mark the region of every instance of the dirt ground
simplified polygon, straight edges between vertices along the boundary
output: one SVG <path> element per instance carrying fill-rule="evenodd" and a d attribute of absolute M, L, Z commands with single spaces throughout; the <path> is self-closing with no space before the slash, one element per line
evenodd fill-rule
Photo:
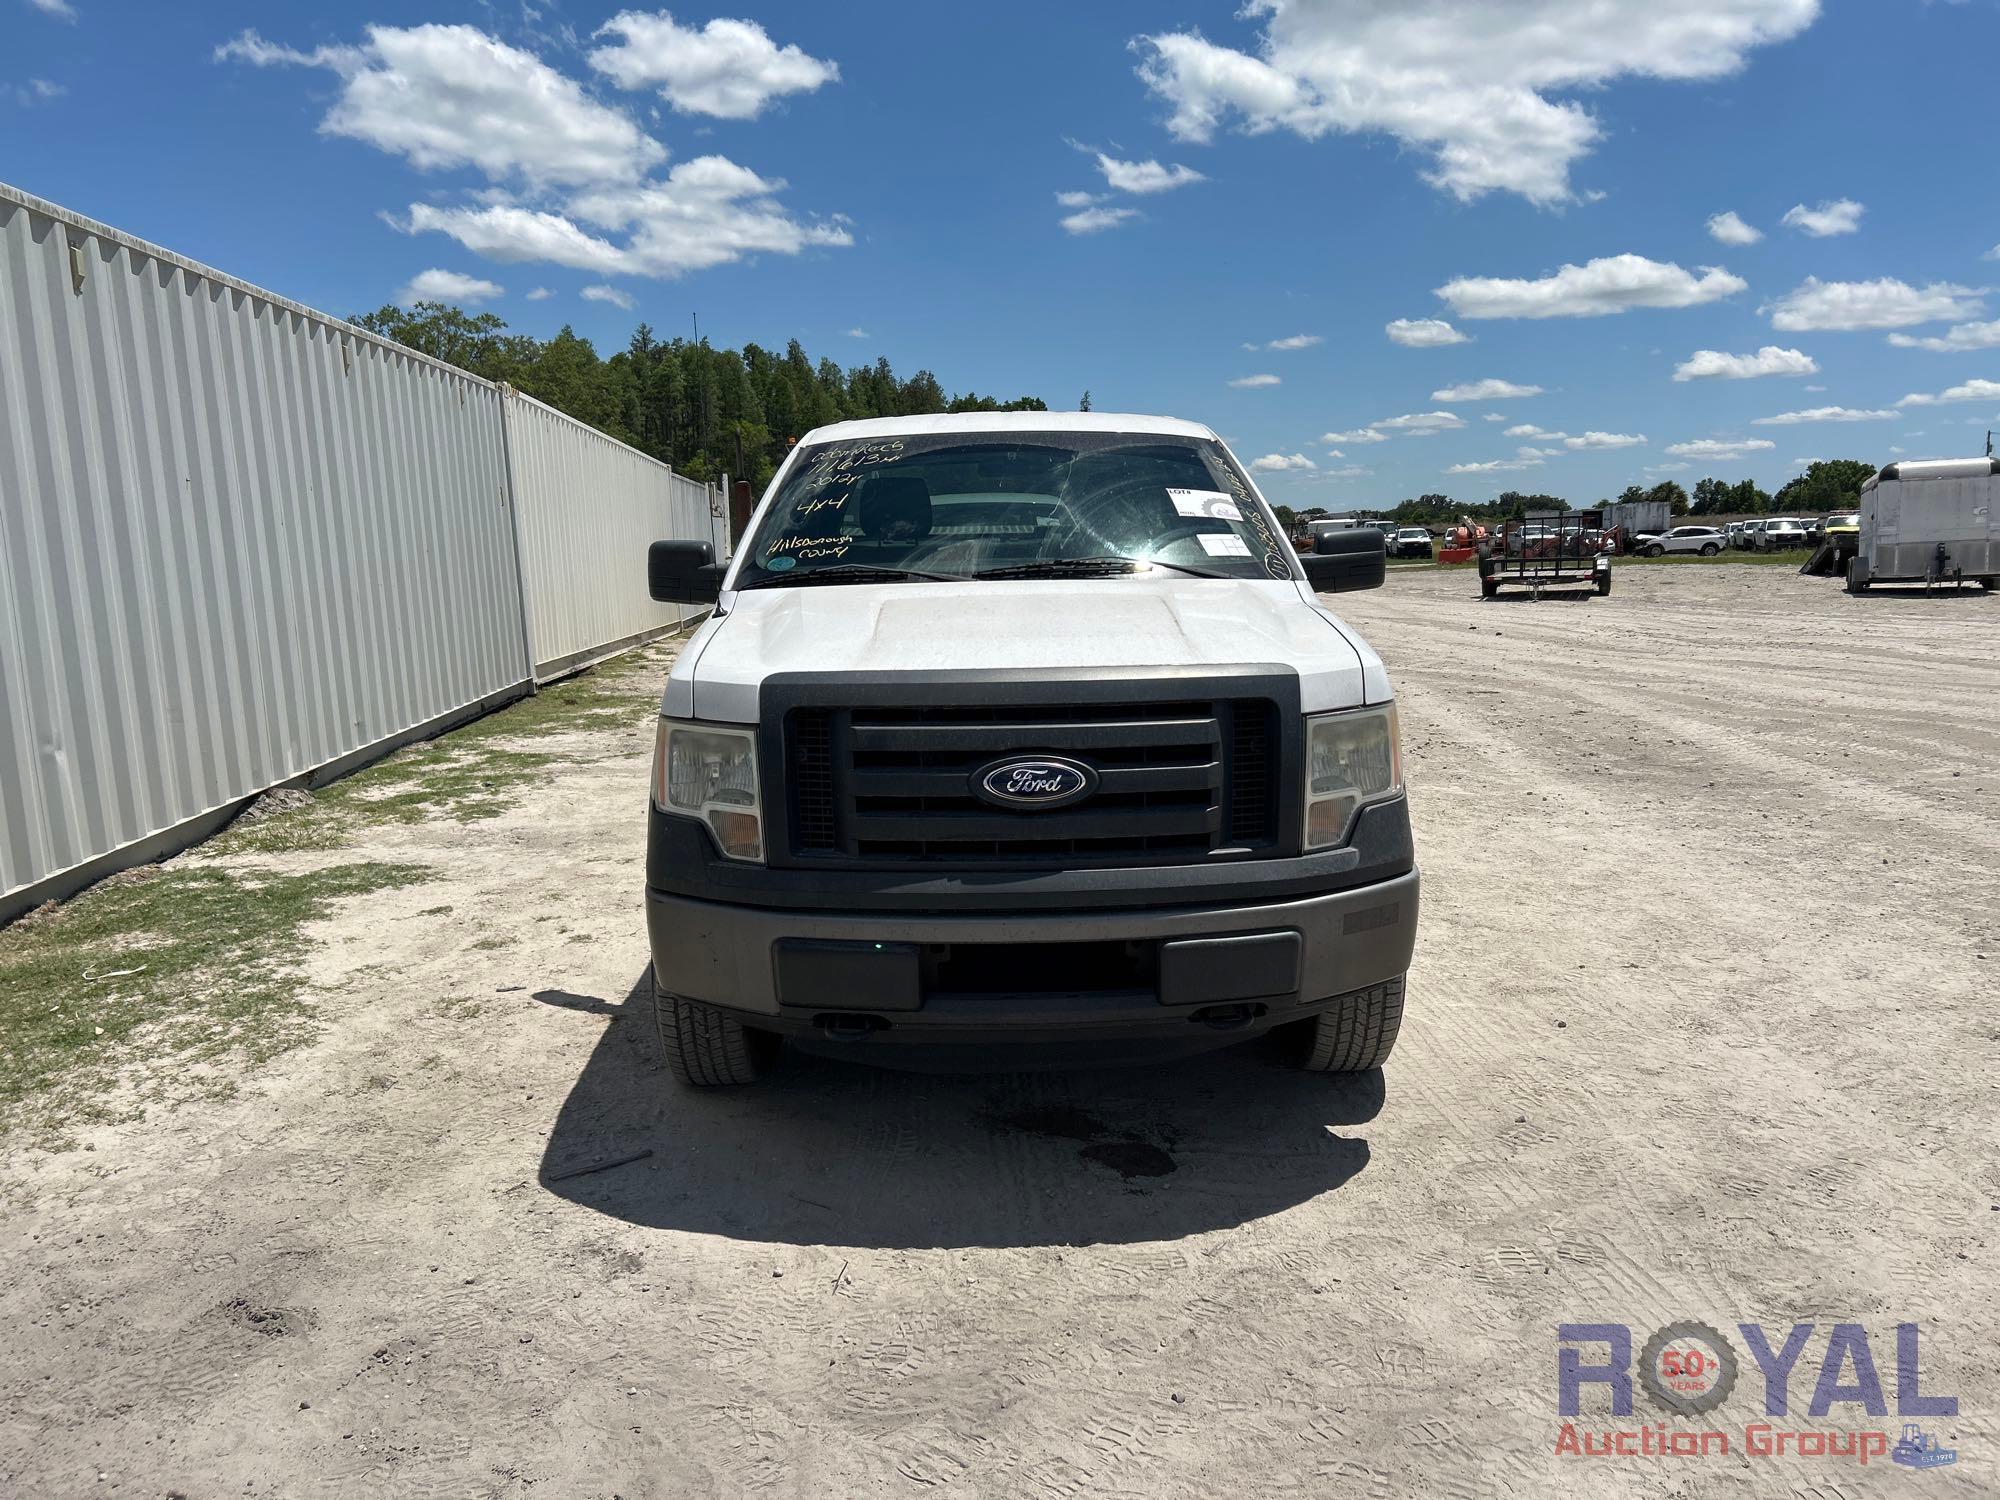
<path fill-rule="evenodd" d="M 426 863 L 434 878 L 345 900 L 305 958 L 325 1027 L 222 1099 L 203 1096 L 0 1163 L 1 1494 L 39 1496 L 1319 1495 L 1416 1496 L 1993 1494 L 2000 1453 L 2000 1179 L 1994 981 L 2000 974 L 2000 596 L 1853 598 L 1780 568 L 1630 566 L 1609 599 L 1478 602 L 1464 573 L 1414 572 L 1341 602 L 1396 675 L 1426 901 L 1402 1043 L 1384 1074 L 1347 1083 L 1289 1073 L 1253 1050 L 1147 1071 L 938 1078 L 795 1057 L 760 1091 L 690 1096 L 666 1081 L 645 1012 L 641 845 L 650 727 L 642 717 L 570 736 L 565 759 L 496 818 L 375 826 L 339 857 Z M 1780 1427 L 1895 1429 L 1894 1324 L 1921 1323 L 1924 1392 L 1957 1394 L 1961 1414 L 1926 1424 L 1961 1460 L 1931 1473 L 1820 1458 L 1586 1459 L 1557 1455 L 1557 1324 L 1625 1322 L 1635 1339 L 1682 1318 L 1717 1326 L 1817 1324 Z M 1831 1323 L 1866 1324 L 1891 1410 L 1801 1416 Z M 1735 1433 L 1762 1416 L 1761 1379 L 1746 1357 L 1738 1389 L 1713 1417 L 1666 1423 Z M 1659 1412 L 1611 1421 L 1593 1389 L 1583 1426 L 1638 1428 Z M 296 870 L 334 854 L 235 856 Z M 643 1150 L 651 1156 L 590 1175 L 558 1175 Z"/>

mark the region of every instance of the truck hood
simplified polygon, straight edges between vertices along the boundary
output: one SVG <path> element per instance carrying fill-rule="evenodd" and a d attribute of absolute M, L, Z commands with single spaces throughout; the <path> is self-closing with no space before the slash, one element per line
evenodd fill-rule
<path fill-rule="evenodd" d="M 1105 580 L 909 583 L 757 589 L 726 594 L 721 610 L 686 647 L 669 677 L 666 713 L 722 722 L 756 722 L 761 681 L 777 673 L 849 673 L 1045 671 L 1055 678 L 1072 669 L 1202 667 L 1265 663 L 1290 667 L 1300 675 L 1302 706 L 1310 713 L 1387 699 L 1389 687 L 1378 658 L 1303 586 L 1287 581 L 1215 580 L 1163 574 Z"/>

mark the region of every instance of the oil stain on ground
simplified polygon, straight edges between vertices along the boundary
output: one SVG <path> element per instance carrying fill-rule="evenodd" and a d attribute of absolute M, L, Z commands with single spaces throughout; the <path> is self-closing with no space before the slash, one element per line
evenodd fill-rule
<path fill-rule="evenodd" d="M 988 1117 L 996 1127 L 1082 1143 L 1079 1158 L 1115 1170 L 1123 1179 L 1166 1176 L 1177 1170 L 1177 1161 L 1166 1151 L 1131 1134 L 1119 1132 L 1083 1110 L 1067 1105 L 1048 1105 Z"/>

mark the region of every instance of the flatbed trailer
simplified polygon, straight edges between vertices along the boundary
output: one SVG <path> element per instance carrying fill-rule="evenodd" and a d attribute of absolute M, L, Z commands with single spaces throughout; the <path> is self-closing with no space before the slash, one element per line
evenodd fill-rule
<path fill-rule="evenodd" d="M 1594 510 L 1533 513 L 1504 523 L 1499 533 L 1480 546 L 1478 563 L 1482 598 L 1494 598 L 1503 586 L 1526 587 L 1538 594 L 1547 589 L 1587 588 L 1602 596 L 1611 592 L 1611 558 L 1602 548 L 1602 513 Z"/>

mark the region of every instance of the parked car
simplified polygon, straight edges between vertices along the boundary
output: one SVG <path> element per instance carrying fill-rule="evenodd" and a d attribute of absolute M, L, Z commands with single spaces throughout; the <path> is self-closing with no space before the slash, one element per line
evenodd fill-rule
<path fill-rule="evenodd" d="M 1391 685 L 1377 653 L 1319 595 L 1382 584 L 1386 540 L 1372 527 L 1325 533 L 1310 556 L 1294 556 L 1250 478 L 1209 427 L 1157 417 L 1022 411 L 844 422 L 807 433 L 781 466 L 730 561 L 718 564 L 708 542 L 656 541 L 647 560 L 653 598 L 714 608 L 668 672 L 656 739 L 645 876 L 653 1009 L 668 1068 L 687 1086 L 752 1082 L 787 1036 L 873 1055 L 905 1043 L 959 1044 L 967 1057 L 1019 1040 L 1095 1056 L 1100 1043 L 1154 1044 L 1156 1057 L 1282 1030 L 1300 1067 L 1339 1074 L 1376 1068 L 1394 1046 L 1416 931 L 1419 891 Z M 969 521 L 939 535 L 934 516 L 970 496 Z"/>
<path fill-rule="evenodd" d="M 1766 523 L 1760 518 L 1741 522 L 1735 545 L 1740 550 L 1755 550 L 1757 546 L 1757 538 Z"/>
<path fill-rule="evenodd" d="M 1658 535 L 1643 535 L 1635 539 L 1635 549 L 1642 555 L 1654 557 L 1670 554 L 1716 555 L 1724 547 L 1724 533 L 1716 527 L 1704 525 L 1682 525 Z"/>
<path fill-rule="evenodd" d="M 1797 517 L 1774 517 L 1766 520 L 1756 535 L 1756 550 L 1767 552 L 1804 548 L 1809 544 L 1806 529 Z"/>
<path fill-rule="evenodd" d="M 1823 515 L 1803 519 L 1802 524 L 1806 532 L 1809 545 L 1816 545 L 1823 539 L 1826 525 L 1831 516 Z"/>
<path fill-rule="evenodd" d="M 1419 557 L 1430 558 L 1434 555 L 1433 540 L 1429 531 L 1420 527 L 1408 527 L 1397 530 L 1391 543 L 1395 556 L 1402 558 Z"/>

